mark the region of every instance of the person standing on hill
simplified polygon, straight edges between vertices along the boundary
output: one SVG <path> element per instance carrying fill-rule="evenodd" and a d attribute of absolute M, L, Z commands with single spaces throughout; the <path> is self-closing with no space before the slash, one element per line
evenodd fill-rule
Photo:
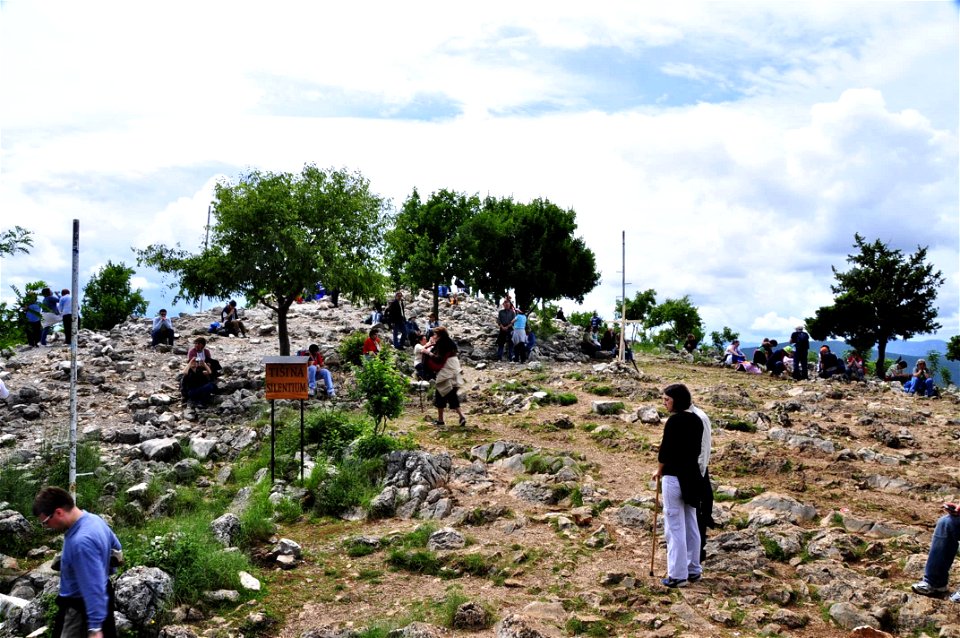
<path fill-rule="evenodd" d="M 497 347 L 496 357 L 497 361 L 501 361 L 503 356 L 505 344 L 507 348 L 508 360 L 512 360 L 513 356 L 513 344 L 512 340 L 513 326 L 516 315 L 511 301 L 508 296 L 503 302 L 502 309 L 497 312 L 497 323 L 498 331 L 496 343 Z"/>
<path fill-rule="evenodd" d="M 64 330 L 64 335 L 67 345 L 72 344 L 72 339 L 74 324 L 72 310 L 72 296 L 69 289 L 62 289 L 58 304 L 58 310 L 62 318 Z M 79 312 L 77 318 L 77 329 L 79 332 Z"/>
<path fill-rule="evenodd" d="M 393 334 L 393 346 L 398 349 L 405 348 L 409 338 L 407 323 L 403 301 L 404 296 L 402 292 L 397 292 L 393 301 L 388 305 L 386 313 L 388 320 L 391 325 Z"/>
<path fill-rule="evenodd" d="M 29 346 L 34 348 L 39 347 L 42 330 L 42 309 L 35 292 L 30 292 L 25 295 L 24 304 L 22 308 L 24 313 L 26 322 L 25 330 Z"/>
<path fill-rule="evenodd" d="M 804 380 L 808 379 L 808 358 L 810 343 L 810 336 L 805 330 L 803 325 L 799 325 L 791 335 L 790 342 L 795 349 L 793 376 L 794 380 Z"/>
<path fill-rule="evenodd" d="M 53 634 L 62 638 L 114 638 L 117 634 L 113 613 L 114 600 L 112 587 L 109 582 L 113 552 L 122 549 L 119 540 L 104 520 L 98 516 L 77 508 L 71 495 L 60 487 L 45 487 L 36 496 L 31 510 L 45 528 L 64 533 L 63 549 L 61 557 L 59 595 L 56 600 L 58 609 Z"/>
<path fill-rule="evenodd" d="M 53 331 L 53 327 L 61 321 L 60 313 L 58 309 L 59 299 L 50 288 L 44 288 L 41 293 L 43 297 L 40 305 L 42 310 L 42 330 L 40 338 L 40 346 L 47 346 L 47 337 Z"/>

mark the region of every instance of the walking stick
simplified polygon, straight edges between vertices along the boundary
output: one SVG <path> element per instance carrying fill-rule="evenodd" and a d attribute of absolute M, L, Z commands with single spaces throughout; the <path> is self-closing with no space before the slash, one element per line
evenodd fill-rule
<path fill-rule="evenodd" d="M 661 485 L 661 477 L 658 476 L 656 484 L 655 501 L 655 505 L 653 517 L 651 551 L 649 576 L 654 577 L 654 564 L 656 549 L 657 516 L 659 508 L 659 497 Z"/>

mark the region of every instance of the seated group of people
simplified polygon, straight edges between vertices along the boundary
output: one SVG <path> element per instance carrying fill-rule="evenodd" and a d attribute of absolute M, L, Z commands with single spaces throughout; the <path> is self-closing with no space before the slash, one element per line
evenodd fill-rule
<path fill-rule="evenodd" d="M 794 379 L 801 380 L 808 378 L 808 349 L 792 345 L 781 346 L 777 340 L 764 338 L 760 347 L 755 350 L 751 361 L 747 361 L 746 357 L 740 348 L 740 341 L 734 340 L 724 351 L 723 360 L 724 364 L 733 366 L 735 370 L 755 374 L 768 372 L 773 376 L 779 376 L 788 372 Z M 816 370 L 817 377 L 825 379 L 840 376 L 850 380 L 863 380 L 865 370 L 864 361 L 858 352 L 854 351 L 849 354 L 846 360 L 832 352 L 829 346 L 824 345 L 819 348 Z M 793 343 L 798 344 L 809 340 L 795 339 Z"/>
<path fill-rule="evenodd" d="M 906 374 L 907 363 L 900 358 L 887 369 L 885 376 L 886 381 L 903 383 L 903 392 L 920 396 L 934 397 L 939 396 L 939 392 L 935 384 L 932 373 L 928 369 L 925 359 L 918 359 L 912 374 Z"/>
<path fill-rule="evenodd" d="M 583 340 L 581 344 L 581 350 L 590 356 L 604 358 L 611 357 L 616 359 L 619 355 L 619 349 L 620 337 L 619 332 L 608 326 L 604 328 L 601 335 L 599 326 L 594 326 L 591 321 L 591 328 L 585 331 Z M 634 357 L 629 340 L 625 340 L 624 354 L 627 361 L 633 361 Z"/>
<path fill-rule="evenodd" d="M 211 324 L 209 332 L 224 336 L 247 337 L 246 327 L 240 318 L 236 300 L 230 300 L 221 311 L 221 321 Z M 172 321 L 166 309 L 161 309 L 153 321 L 151 332 L 151 347 L 155 347 L 160 344 L 174 345 L 176 334 Z"/>

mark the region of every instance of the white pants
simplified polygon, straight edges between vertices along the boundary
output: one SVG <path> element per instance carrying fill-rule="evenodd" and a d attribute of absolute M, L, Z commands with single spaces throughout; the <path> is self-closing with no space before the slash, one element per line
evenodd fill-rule
<path fill-rule="evenodd" d="M 664 511 L 664 527 L 667 546 L 667 577 L 685 580 L 691 575 L 699 575 L 702 570 L 699 560 L 701 541 L 696 516 L 696 508 L 685 504 L 682 498 L 680 485 L 677 476 L 662 476 L 662 487 Z"/>

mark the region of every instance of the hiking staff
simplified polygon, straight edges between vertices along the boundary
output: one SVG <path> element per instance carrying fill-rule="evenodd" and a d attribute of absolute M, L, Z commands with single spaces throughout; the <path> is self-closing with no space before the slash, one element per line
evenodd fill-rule
<path fill-rule="evenodd" d="M 656 547 L 657 516 L 659 508 L 659 497 L 661 486 L 661 480 L 659 476 L 657 478 L 655 492 L 655 503 L 653 515 L 652 530 L 652 536 L 650 564 L 649 576 L 654 577 L 654 566 Z"/>

